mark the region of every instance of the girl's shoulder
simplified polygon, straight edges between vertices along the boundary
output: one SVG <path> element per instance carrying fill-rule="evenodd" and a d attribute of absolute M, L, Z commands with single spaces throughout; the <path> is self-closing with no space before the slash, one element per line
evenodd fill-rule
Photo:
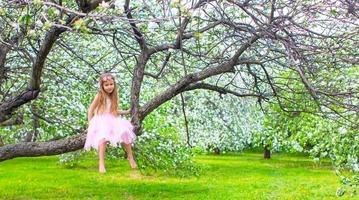
<path fill-rule="evenodd" d="M 97 105 L 99 101 L 99 94 L 97 93 L 94 98 L 92 102 L 93 103 Z"/>
<path fill-rule="evenodd" d="M 94 100 L 98 100 L 99 98 L 99 94 L 97 92 L 94 98 Z"/>

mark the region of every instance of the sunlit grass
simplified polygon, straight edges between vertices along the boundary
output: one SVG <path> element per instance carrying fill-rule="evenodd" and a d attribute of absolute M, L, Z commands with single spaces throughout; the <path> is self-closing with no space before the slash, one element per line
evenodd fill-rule
<path fill-rule="evenodd" d="M 99 174 L 97 170 L 97 159 L 92 156 L 85 156 L 78 165 L 72 168 L 67 168 L 59 165 L 57 156 L 33 158 L 18 158 L 0 163 L 0 199 L 7 199 L 141 199 L 275 199 L 337 199 L 335 192 L 339 185 L 339 179 L 334 173 L 329 162 L 315 163 L 309 158 L 279 154 L 274 155 L 271 160 L 263 160 L 261 154 L 255 153 L 243 153 L 245 154 L 213 155 L 196 156 L 196 162 L 202 166 L 202 172 L 200 176 L 187 178 L 144 176 L 137 170 L 131 170 L 127 161 L 123 160 L 107 160 L 107 174 Z M 339 199 L 351 199 L 346 196 Z"/>

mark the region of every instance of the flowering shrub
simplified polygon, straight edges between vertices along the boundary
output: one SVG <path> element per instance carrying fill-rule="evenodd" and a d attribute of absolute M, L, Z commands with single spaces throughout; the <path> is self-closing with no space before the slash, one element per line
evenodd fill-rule
<path fill-rule="evenodd" d="M 179 136 L 178 129 L 173 125 L 177 122 L 170 119 L 171 115 L 163 115 L 171 105 L 166 103 L 148 116 L 144 122 L 143 127 L 143 132 L 141 136 L 137 137 L 134 147 L 134 152 L 139 168 L 141 172 L 148 175 L 159 174 L 163 174 L 177 176 L 182 176 L 199 175 L 200 169 L 192 160 L 194 155 L 191 149 L 182 142 Z"/>
<path fill-rule="evenodd" d="M 67 168 L 71 168 L 77 166 L 79 163 L 80 159 L 83 155 L 83 153 L 80 149 L 80 151 L 76 151 L 63 154 L 62 154 L 58 156 L 59 160 L 58 163 L 63 166 Z"/>
<path fill-rule="evenodd" d="M 136 142 L 135 148 L 134 152 L 141 172 L 147 175 L 158 174 L 164 174 L 169 175 L 180 176 L 199 175 L 199 169 L 192 160 L 193 154 L 190 148 L 180 143 L 175 133 L 162 134 L 158 132 L 145 132 Z"/>

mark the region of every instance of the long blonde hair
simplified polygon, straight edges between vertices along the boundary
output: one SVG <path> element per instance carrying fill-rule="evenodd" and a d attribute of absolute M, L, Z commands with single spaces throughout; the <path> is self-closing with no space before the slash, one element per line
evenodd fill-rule
<path fill-rule="evenodd" d="M 110 109 L 110 113 L 111 113 L 116 116 L 119 114 L 117 113 L 119 100 L 116 82 L 114 76 L 109 73 L 104 73 L 100 75 L 100 81 L 99 79 L 100 88 L 98 92 L 98 112 L 100 113 L 105 111 L 107 105 L 106 97 L 108 96 L 110 99 L 111 105 Z M 106 93 L 103 87 L 104 82 L 107 80 L 108 80 L 108 78 L 112 79 L 114 82 L 114 89 L 111 94 Z"/>

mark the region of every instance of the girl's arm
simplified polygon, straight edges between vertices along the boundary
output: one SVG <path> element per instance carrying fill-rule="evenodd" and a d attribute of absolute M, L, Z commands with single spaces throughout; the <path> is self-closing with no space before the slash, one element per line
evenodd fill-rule
<path fill-rule="evenodd" d="M 125 115 L 130 114 L 130 109 L 126 110 L 119 110 L 118 113 L 120 115 Z"/>
<path fill-rule="evenodd" d="M 98 104 L 98 96 L 97 93 L 94 99 L 89 108 L 87 118 L 88 116 L 88 121 L 89 123 L 92 118 L 94 114 L 94 111 Z"/>

